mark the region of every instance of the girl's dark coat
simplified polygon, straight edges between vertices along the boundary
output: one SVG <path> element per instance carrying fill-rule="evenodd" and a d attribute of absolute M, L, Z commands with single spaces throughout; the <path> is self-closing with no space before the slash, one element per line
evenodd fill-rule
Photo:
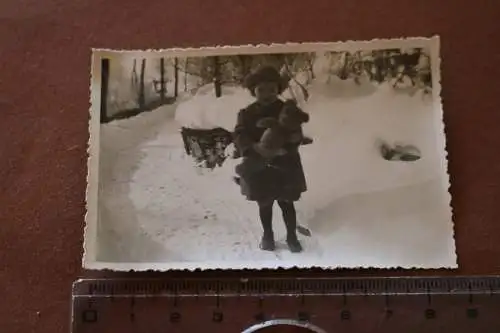
<path fill-rule="evenodd" d="M 307 190 L 306 181 L 300 156 L 298 150 L 299 144 L 289 144 L 284 148 L 289 152 L 285 155 L 274 158 L 270 166 L 259 172 L 250 176 L 240 178 L 241 193 L 246 196 L 249 201 L 264 201 L 275 200 L 296 201 L 300 198 L 301 194 Z M 256 127 L 256 123 L 261 119 L 267 117 L 273 117 L 277 119 L 280 112 L 285 102 L 279 100 L 269 105 L 265 106 L 255 102 L 243 109 L 239 111 L 234 132 L 234 141 L 239 154 L 243 156 L 244 162 L 250 159 L 259 159 L 260 157 L 252 148 L 253 144 L 259 141 L 265 129 Z"/>

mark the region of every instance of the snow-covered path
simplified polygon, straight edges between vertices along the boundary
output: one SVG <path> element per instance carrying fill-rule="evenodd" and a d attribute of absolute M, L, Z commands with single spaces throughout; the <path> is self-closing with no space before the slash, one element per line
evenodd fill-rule
<path fill-rule="evenodd" d="M 256 204 L 245 201 L 231 178 L 235 160 L 228 160 L 221 168 L 211 171 L 194 167 L 193 159 L 185 154 L 178 124 L 175 119 L 176 106 L 166 106 L 130 119 L 113 122 L 101 127 L 100 190 L 100 219 L 98 260 L 109 262 L 161 262 L 166 267 L 181 267 L 187 263 L 214 268 L 247 268 L 307 266 L 357 267 L 361 266 L 384 267 L 438 267 L 455 265 L 455 250 L 448 198 L 444 191 L 447 180 L 443 175 L 433 132 L 434 121 L 431 106 L 408 102 L 408 96 L 393 96 L 387 101 L 387 91 L 354 99 L 319 94 L 319 89 L 308 104 L 311 120 L 306 129 L 315 140 L 315 144 L 303 148 L 302 153 L 309 190 L 297 204 L 299 222 L 308 226 L 313 233 L 312 237 L 300 237 L 305 252 L 298 254 L 291 254 L 284 245 L 285 229 L 278 206 L 274 210 L 274 225 L 279 249 L 273 253 L 258 250 L 261 229 Z M 401 140 L 419 145 L 425 157 L 415 163 L 386 162 L 377 155 L 373 142 L 381 136 L 387 140 Z M 318 164 L 318 156 L 325 160 Z"/>
<path fill-rule="evenodd" d="M 103 146 L 101 173 L 104 185 L 101 189 L 101 211 L 105 211 L 99 242 L 107 245 L 100 253 L 100 260 L 125 262 L 162 261 L 234 261 L 246 258 L 262 261 L 272 261 L 290 256 L 285 245 L 285 229 L 279 210 L 275 206 L 275 223 L 278 249 L 275 253 L 260 251 L 257 246 L 261 235 L 261 229 L 255 205 L 247 202 L 241 197 L 238 187 L 233 183 L 227 171 L 233 167 L 228 162 L 223 169 L 214 172 L 194 167 L 192 157 L 186 156 L 178 126 L 172 119 L 175 109 L 166 107 L 155 111 L 155 114 L 145 114 L 128 121 L 115 122 L 108 126 L 103 126 L 102 142 L 114 142 L 112 146 Z M 303 244 L 307 251 L 300 255 L 305 258 L 323 256 L 315 238 L 303 239 Z M 131 140 L 131 136 L 142 131 L 150 134 Z M 218 181 L 229 186 L 217 189 Z M 116 144 L 123 144 L 119 149 Z M 139 117 L 145 118 L 142 123 Z"/>

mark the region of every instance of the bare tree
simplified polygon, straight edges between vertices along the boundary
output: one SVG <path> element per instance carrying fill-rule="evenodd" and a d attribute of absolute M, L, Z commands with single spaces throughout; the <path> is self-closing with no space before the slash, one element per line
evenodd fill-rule
<path fill-rule="evenodd" d="M 188 79 L 188 73 L 186 72 L 184 72 L 184 92 L 187 92 L 188 88 L 188 82 L 187 77 Z M 188 67 L 188 59 L 190 58 L 186 57 L 185 60 L 184 67 L 185 71 Z"/>
<path fill-rule="evenodd" d="M 162 56 L 162 58 L 160 58 L 160 99 L 163 103 L 166 98 L 166 93 L 165 66 L 165 60 Z"/>
<path fill-rule="evenodd" d="M 178 97 L 178 93 L 179 77 L 179 70 L 178 59 L 176 56 L 174 59 L 174 97 Z"/>
<path fill-rule="evenodd" d="M 250 72 L 252 68 L 252 56 L 246 55 L 238 55 L 237 57 L 239 64 L 238 64 L 240 68 L 239 78 L 240 84 L 243 84 L 245 79 L 248 75 Z"/>
<path fill-rule="evenodd" d="M 141 66 L 140 76 L 139 85 L 139 92 L 138 99 L 139 109 L 143 109 L 145 105 L 145 82 L 144 84 L 145 75 L 146 59 L 142 59 Z"/>
<path fill-rule="evenodd" d="M 106 122 L 108 119 L 107 111 L 108 97 L 109 77 L 110 63 L 110 59 L 103 58 L 101 61 L 101 101 L 100 110 L 101 122 Z"/>
<path fill-rule="evenodd" d="M 282 71 L 286 74 L 289 79 L 294 81 L 300 89 L 306 102 L 309 98 L 309 94 L 308 90 L 304 86 L 304 85 L 299 82 L 295 77 L 295 75 L 292 70 L 294 63 L 295 59 L 296 61 L 295 55 L 291 54 L 287 55 L 283 55 L 283 67 Z M 293 94 L 292 90 L 290 88 L 290 92 Z"/>
<path fill-rule="evenodd" d="M 133 91 L 136 91 L 138 83 L 137 67 L 137 63 L 136 59 L 133 59 L 133 64 L 131 76 L 131 87 Z"/>
<path fill-rule="evenodd" d="M 314 68 L 315 54 L 313 53 L 307 55 L 306 58 L 307 67 L 310 75 L 311 80 L 314 80 L 315 78 Z"/>
<path fill-rule="evenodd" d="M 214 56 L 213 59 L 213 79 L 215 91 L 215 95 L 217 99 L 218 98 L 222 96 L 222 89 L 221 76 L 219 58 L 218 56 Z"/>

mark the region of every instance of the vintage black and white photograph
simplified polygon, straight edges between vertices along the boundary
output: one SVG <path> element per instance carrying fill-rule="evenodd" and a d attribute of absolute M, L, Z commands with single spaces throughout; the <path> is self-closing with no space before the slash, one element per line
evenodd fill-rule
<path fill-rule="evenodd" d="M 455 250 L 441 91 L 439 37 L 321 43 L 297 43 L 158 50 L 120 50 L 94 49 L 92 55 L 90 129 L 84 267 L 92 269 L 132 270 L 307 268 L 356 268 L 360 267 L 447 268 L 458 267 Z"/>

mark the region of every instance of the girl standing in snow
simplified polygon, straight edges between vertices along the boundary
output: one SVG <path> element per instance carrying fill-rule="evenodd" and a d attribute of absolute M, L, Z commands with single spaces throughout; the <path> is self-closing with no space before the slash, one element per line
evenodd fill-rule
<path fill-rule="evenodd" d="M 239 183 L 242 193 L 248 200 L 257 202 L 259 209 L 259 214 L 263 229 L 263 234 L 260 246 L 261 250 L 273 251 L 275 246 L 272 222 L 273 205 L 276 200 L 281 209 L 287 232 L 287 244 L 291 252 L 302 252 L 302 247 L 296 235 L 297 222 L 294 202 L 300 199 L 301 194 L 307 190 L 305 177 L 300 156 L 298 150 L 299 144 L 288 144 L 284 147 L 288 153 L 284 155 L 275 157 L 265 169 L 249 176 L 240 178 Z M 272 67 L 265 66 L 248 76 L 245 82 L 245 86 L 256 100 L 245 108 L 239 111 L 234 132 L 234 141 L 239 154 L 245 159 L 261 159 L 253 147 L 260 139 L 265 129 L 256 126 L 260 118 L 273 117 L 277 119 L 284 103 L 278 96 L 288 87 L 288 80 L 282 77 L 276 69 Z"/>

